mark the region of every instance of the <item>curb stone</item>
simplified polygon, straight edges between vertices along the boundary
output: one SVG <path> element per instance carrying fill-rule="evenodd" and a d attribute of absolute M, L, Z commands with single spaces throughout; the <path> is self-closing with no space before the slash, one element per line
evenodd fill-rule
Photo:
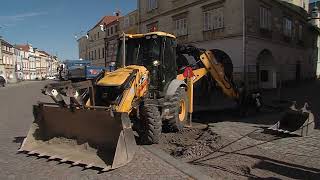
<path fill-rule="evenodd" d="M 165 152 L 164 151 L 154 147 L 145 145 L 146 146 L 141 146 L 145 149 L 158 157 L 166 162 L 179 170 L 185 174 L 189 176 L 193 179 L 202 180 L 212 180 L 213 178 L 209 176 L 206 175 L 197 169 L 186 163 L 178 160 L 173 157 L 169 155 Z"/>

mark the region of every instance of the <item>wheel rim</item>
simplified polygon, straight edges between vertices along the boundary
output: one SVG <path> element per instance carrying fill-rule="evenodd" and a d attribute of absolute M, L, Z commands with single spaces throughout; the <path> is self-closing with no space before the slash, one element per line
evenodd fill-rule
<path fill-rule="evenodd" d="M 180 100 L 179 111 L 179 119 L 180 121 L 184 121 L 186 114 L 186 104 L 184 100 L 182 100 L 184 99 Z"/>

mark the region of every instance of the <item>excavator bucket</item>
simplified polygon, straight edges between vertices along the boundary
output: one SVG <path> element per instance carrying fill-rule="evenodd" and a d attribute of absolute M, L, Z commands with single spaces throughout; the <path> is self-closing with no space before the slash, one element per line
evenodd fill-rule
<path fill-rule="evenodd" d="M 306 136 L 312 133 L 315 127 L 314 116 L 312 112 L 308 110 L 307 111 L 308 104 L 306 103 L 304 107 L 300 110 L 296 109 L 296 107 L 295 102 L 290 108 L 284 115 L 281 120 L 276 123 L 276 124 L 269 128 L 268 129 L 273 131 L 277 131 L 277 132 L 295 135 L 302 136 Z"/>
<path fill-rule="evenodd" d="M 48 157 L 52 160 L 58 160 L 61 162 L 70 162 L 74 165 L 83 165 L 87 168 L 95 167 L 105 171 L 123 166 L 132 160 L 137 148 L 133 132 L 131 127 L 131 123 L 127 113 L 114 113 L 106 108 L 86 109 L 78 109 L 62 108 L 53 104 L 41 104 L 34 106 L 34 111 L 35 119 L 30 129 L 26 138 L 25 138 L 19 151 L 24 152 L 42 157 Z"/>

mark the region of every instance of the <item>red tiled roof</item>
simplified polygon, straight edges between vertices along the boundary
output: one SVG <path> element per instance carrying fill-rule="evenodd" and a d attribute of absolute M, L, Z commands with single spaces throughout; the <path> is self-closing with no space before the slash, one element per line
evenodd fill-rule
<path fill-rule="evenodd" d="M 23 45 L 16 45 L 16 48 L 19 49 L 20 49 L 26 52 L 29 52 L 30 48 L 31 47 L 27 44 Z"/>
<path fill-rule="evenodd" d="M 119 16 L 104 16 L 92 29 L 101 25 L 107 24 L 105 25 L 107 25 L 119 19 L 121 17 Z"/>

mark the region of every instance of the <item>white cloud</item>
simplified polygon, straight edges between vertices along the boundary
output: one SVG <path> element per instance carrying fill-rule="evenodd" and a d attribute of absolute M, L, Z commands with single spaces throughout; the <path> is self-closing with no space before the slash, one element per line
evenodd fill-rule
<path fill-rule="evenodd" d="M 13 15 L 8 15 L 0 16 L 0 25 L 4 26 L 4 27 L 8 26 L 7 27 L 16 25 L 17 23 L 28 19 L 29 18 L 44 15 L 48 13 L 42 12 L 27 12 L 29 13 L 24 13 Z"/>

